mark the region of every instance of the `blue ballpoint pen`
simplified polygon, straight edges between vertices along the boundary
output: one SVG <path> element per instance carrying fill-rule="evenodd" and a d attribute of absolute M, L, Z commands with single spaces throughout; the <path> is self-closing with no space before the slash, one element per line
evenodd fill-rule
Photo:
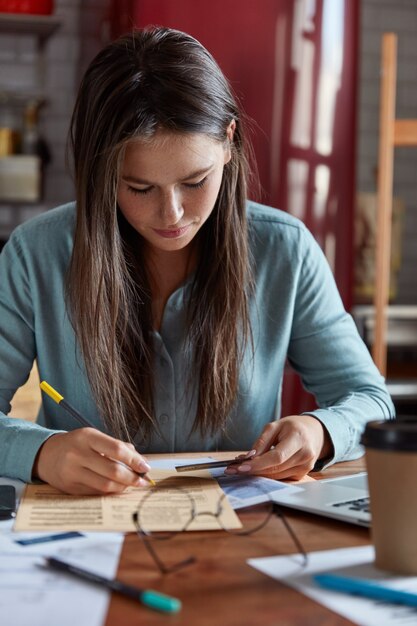
<path fill-rule="evenodd" d="M 170 613 L 177 613 L 181 608 L 181 602 L 178 598 L 171 597 L 153 590 L 145 589 L 140 589 L 124 583 L 116 579 L 109 579 L 101 576 L 93 572 L 82 569 L 76 566 L 53 557 L 49 557 L 44 559 L 46 566 L 74 576 L 84 580 L 88 582 L 97 584 L 137 601 L 150 608 L 161 612 Z"/>
<path fill-rule="evenodd" d="M 312 576 L 313 580 L 323 587 L 336 591 L 354 594 L 387 602 L 404 604 L 410 606 L 417 606 L 417 594 L 390 588 L 376 582 L 363 579 L 352 578 L 334 574 L 319 574 Z"/>

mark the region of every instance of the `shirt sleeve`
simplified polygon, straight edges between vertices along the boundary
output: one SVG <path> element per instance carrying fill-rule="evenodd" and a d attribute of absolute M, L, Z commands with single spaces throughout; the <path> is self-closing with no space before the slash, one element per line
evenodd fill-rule
<path fill-rule="evenodd" d="M 301 235 L 304 240 L 291 337 L 288 354 L 289 361 L 300 376 L 306 389 L 314 394 L 319 408 L 305 413 L 313 416 L 320 420 L 330 435 L 334 450 L 333 457 L 317 464 L 316 471 L 335 462 L 356 459 L 363 454 L 360 438 L 367 421 L 388 419 L 395 417 L 395 410 L 382 377 L 374 364 L 367 348 L 359 335 L 352 318 L 344 309 L 328 263 L 322 251 L 309 232 L 304 228 Z"/>
<path fill-rule="evenodd" d="M 7 242 L 0 256 L 0 433 L 0 475 L 20 479 L 29 483 L 32 479 L 32 467 L 40 446 L 55 432 L 28 421 L 7 416 L 11 407 L 10 403 L 16 390 L 28 379 L 36 354 L 35 323 L 27 259 L 19 240 L 18 229 Z"/>

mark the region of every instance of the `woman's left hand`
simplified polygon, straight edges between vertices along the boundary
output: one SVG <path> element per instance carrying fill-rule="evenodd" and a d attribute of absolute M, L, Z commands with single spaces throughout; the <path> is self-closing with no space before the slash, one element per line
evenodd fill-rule
<path fill-rule="evenodd" d="M 261 435 L 253 445 L 253 450 L 247 455 L 242 457 L 242 465 L 228 467 L 225 473 L 241 475 L 255 474 L 277 479 L 287 479 L 298 480 L 311 471 L 318 459 L 330 457 L 333 449 L 329 434 L 319 420 L 312 416 L 306 415 L 292 415 L 280 419 L 266 425 Z"/>

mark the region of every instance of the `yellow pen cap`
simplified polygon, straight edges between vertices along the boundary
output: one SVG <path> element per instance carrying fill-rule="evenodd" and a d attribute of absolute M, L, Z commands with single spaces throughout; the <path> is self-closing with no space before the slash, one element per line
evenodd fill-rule
<path fill-rule="evenodd" d="M 51 386 L 45 381 L 40 382 L 40 388 L 58 404 L 65 398 L 61 395 Z"/>

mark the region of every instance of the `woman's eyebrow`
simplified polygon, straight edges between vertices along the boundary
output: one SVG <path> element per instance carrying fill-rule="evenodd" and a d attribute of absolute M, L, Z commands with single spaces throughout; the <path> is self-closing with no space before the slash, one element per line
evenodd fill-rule
<path fill-rule="evenodd" d="M 192 179 L 208 173 L 212 169 L 214 164 L 210 164 L 209 166 L 197 170 L 191 173 L 184 178 L 179 181 L 181 182 L 185 182 Z M 126 175 L 121 178 L 126 182 L 144 185 L 153 185 L 156 183 L 134 176 Z"/>
<path fill-rule="evenodd" d="M 196 178 L 202 175 L 207 174 L 214 166 L 213 162 L 208 166 L 195 171 L 180 181 L 180 182 L 184 182 L 194 178 Z"/>

